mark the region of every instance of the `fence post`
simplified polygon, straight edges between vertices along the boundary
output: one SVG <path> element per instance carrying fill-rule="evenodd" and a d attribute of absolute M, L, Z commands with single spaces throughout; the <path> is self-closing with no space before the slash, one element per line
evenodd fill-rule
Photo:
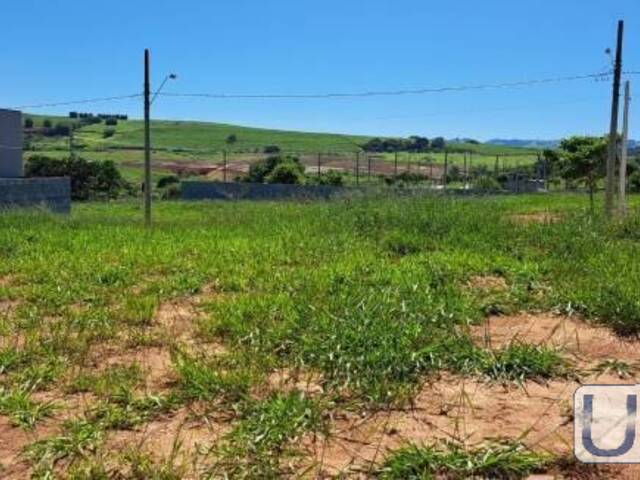
<path fill-rule="evenodd" d="M 227 179 L 227 154 L 226 150 L 223 150 L 223 182 L 226 183 Z"/>
<path fill-rule="evenodd" d="M 443 187 L 443 189 L 446 190 L 447 183 L 448 169 L 448 153 L 449 152 L 445 151 L 444 164 Z"/>
<path fill-rule="evenodd" d="M 494 172 L 495 176 L 497 176 L 499 172 L 499 155 L 496 155 L 496 159 L 495 163 Z"/>
<path fill-rule="evenodd" d="M 398 153 L 396 150 L 394 157 L 394 176 L 397 176 L 398 174 Z"/>
<path fill-rule="evenodd" d="M 321 175 L 321 153 L 318 153 L 317 156 L 317 176 L 320 177 Z"/>
<path fill-rule="evenodd" d="M 368 181 L 370 181 L 371 175 L 371 156 L 369 155 L 367 156 L 368 164 Z"/>
<path fill-rule="evenodd" d="M 355 170 L 356 176 L 356 184 L 359 185 L 359 170 L 360 151 L 356 152 L 356 166 Z"/>

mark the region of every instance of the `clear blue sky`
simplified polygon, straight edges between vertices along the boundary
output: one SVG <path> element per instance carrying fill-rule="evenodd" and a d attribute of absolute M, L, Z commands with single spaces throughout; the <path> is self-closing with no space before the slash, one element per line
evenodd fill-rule
<path fill-rule="evenodd" d="M 636 0 L 463 0 L 370 0 L 366 2 L 341 0 L 248 0 L 220 1 L 114 0 L 106 1 L 22 0 L 3 3 L 0 51 L 4 66 L 0 81 L 0 106 L 11 106 L 133 93 L 142 90 L 142 56 L 145 46 L 152 50 L 152 77 L 155 87 L 167 72 L 176 72 L 180 78 L 168 86 L 166 91 L 229 93 L 299 93 L 399 89 L 514 81 L 598 72 L 611 64 L 603 49 L 614 46 L 616 20 L 626 20 L 625 69 L 640 71 L 640 2 Z M 608 128 L 610 84 L 593 80 L 533 87 L 384 98 L 316 100 L 216 100 L 159 98 L 153 109 L 155 118 L 206 120 L 287 129 L 387 135 L 465 136 L 486 139 L 494 137 L 553 138 L 575 133 L 600 134 Z M 64 113 L 72 109 L 127 113 L 140 118 L 143 109 L 139 101 L 128 100 L 85 106 L 42 109 L 45 113 Z M 632 137 L 640 138 L 640 123 L 632 120 Z"/>

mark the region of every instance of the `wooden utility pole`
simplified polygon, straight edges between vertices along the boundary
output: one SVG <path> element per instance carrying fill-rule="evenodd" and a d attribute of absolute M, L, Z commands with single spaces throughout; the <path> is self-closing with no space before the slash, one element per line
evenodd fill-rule
<path fill-rule="evenodd" d="M 144 61 L 144 146 L 145 150 L 144 157 L 144 204 L 145 224 L 148 228 L 151 224 L 151 161 L 150 128 L 150 81 L 149 58 L 149 50 L 145 48 Z"/>
<path fill-rule="evenodd" d="M 622 143 L 619 176 L 619 212 L 622 216 L 626 214 L 626 176 L 628 152 L 628 140 L 629 118 L 630 94 L 630 82 L 626 80 L 625 85 L 624 98 L 623 121 Z"/>
<path fill-rule="evenodd" d="M 624 23 L 621 19 L 618 23 L 616 52 L 614 70 L 612 101 L 611 117 L 606 173 L 605 210 L 607 216 L 611 217 L 614 209 L 615 181 L 615 170 L 618 147 L 618 124 L 619 106 L 620 86 L 622 67 L 622 50 Z"/>

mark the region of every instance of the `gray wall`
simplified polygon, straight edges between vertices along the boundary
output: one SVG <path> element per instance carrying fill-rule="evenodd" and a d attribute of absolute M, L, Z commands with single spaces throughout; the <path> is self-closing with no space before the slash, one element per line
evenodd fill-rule
<path fill-rule="evenodd" d="M 70 178 L 64 178 L 50 177 L 48 178 L 24 178 L 18 179 L 4 178 L 0 178 L 0 209 L 15 207 L 44 207 L 58 213 L 69 213 L 71 206 L 70 193 L 71 195 Z"/>
<path fill-rule="evenodd" d="M 23 146 L 22 135 L 22 117 L 21 112 L 10 110 L 0 109 L 0 178 L 5 177 L 14 178 L 23 176 L 22 150 Z"/>
<path fill-rule="evenodd" d="M 202 200 L 211 199 L 234 200 L 240 199 L 257 200 L 302 199 L 328 199 L 348 191 L 342 187 L 319 185 L 294 185 L 272 184 L 206 182 L 187 181 L 181 183 L 182 199 L 187 200 Z"/>

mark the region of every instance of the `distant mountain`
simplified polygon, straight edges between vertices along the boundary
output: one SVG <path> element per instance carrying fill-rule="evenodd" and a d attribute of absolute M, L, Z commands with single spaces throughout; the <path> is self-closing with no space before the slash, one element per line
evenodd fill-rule
<path fill-rule="evenodd" d="M 536 148 L 540 149 L 551 148 L 555 148 L 559 146 L 561 140 L 539 140 L 517 139 L 491 139 L 484 144 L 525 148 Z M 640 141 L 630 139 L 628 142 L 628 148 L 631 150 L 636 151 L 640 149 Z"/>
<path fill-rule="evenodd" d="M 492 139 L 484 143 L 488 144 L 514 147 L 529 148 L 554 148 L 558 146 L 560 142 L 559 140 L 542 140 L 520 139 Z"/>

